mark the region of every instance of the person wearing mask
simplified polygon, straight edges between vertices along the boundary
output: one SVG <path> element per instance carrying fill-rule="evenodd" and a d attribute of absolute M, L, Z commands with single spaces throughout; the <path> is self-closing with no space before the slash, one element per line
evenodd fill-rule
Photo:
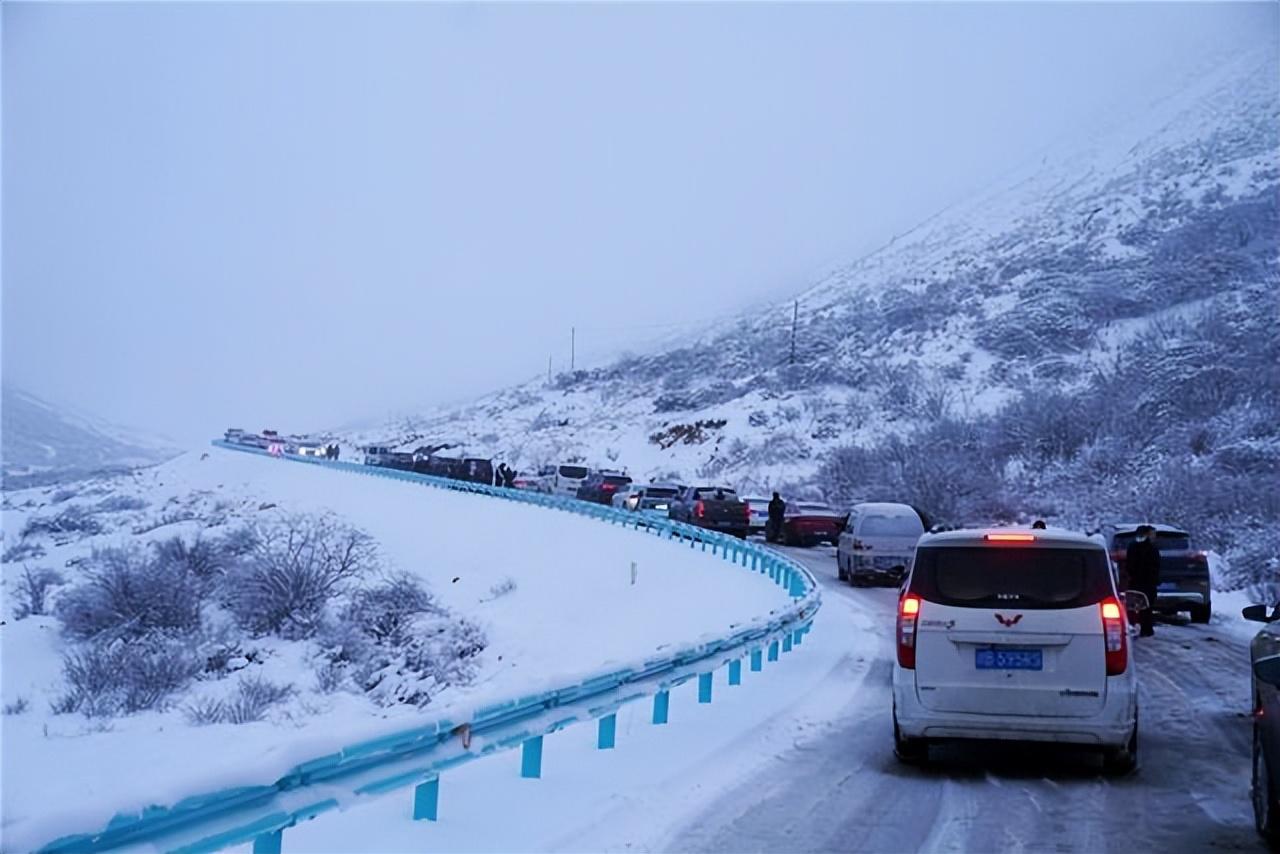
<path fill-rule="evenodd" d="M 1127 577 L 1126 587 L 1143 593 L 1147 599 L 1147 607 L 1139 612 L 1140 636 L 1149 637 L 1154 635 L 1154 617 L 1153 610 L 1156 600 L 1160 577 L 1160 554 L 1155 542 L 1156 533 L 1151 525 L 1140 525 L 1136 531 L 1136 537 L 1126 550 L 1125 570 Z"/>
<path fill-rule="evenodd" d="M 773 543 L 781 539 L 786 504 L 781 498 L 779 493 L 775 491 L 768 505 L 768 513 L 766 527 L 766 541 Z"/>

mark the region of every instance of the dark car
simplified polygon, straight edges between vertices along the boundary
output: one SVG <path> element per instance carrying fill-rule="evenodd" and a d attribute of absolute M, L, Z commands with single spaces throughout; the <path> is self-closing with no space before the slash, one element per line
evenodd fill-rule
<path fill-rule="evenodd" d="M 492 485 L 494 481 L 494 471 L 492 461 L 486 458 L 464 458 L 461 463 L 459 479 L 469 482 L 486 485 Z"/>
<path fill-rule="evenodd" d="M 685 487 L 670 506 L 669 517 L 674 520 L 713 530 L 720 531 L 744 538 L 749 534 L 751 524 L 748 504 L 739 498 L 734 490 L 726 487 L 708 486 Z"/>
<path fill-rule="evenodd" d="M 847 515 L 839 512 L 825 504 L 810 502 L 788 502 L 783 521 L 783 540 L 786 545 L 808 547 L 822 542 L 837 545 Z"/>
<path fill-rule="evenodd" d="M 403 470 L 413 470 L 414 466 L 414 454 L 405 452 L 392 452 L 387 454 L 382 465 L 385 467 Z"/>
<path fill-rule="evenodd" d="M 1160 581 L 1154 610 L 1164 613 L 1188 612 L 1192 623 L 1209 623 L 1212 611 L 1210 577 L 1207 554 L 1194 548 L 1190 533 L 1172 525 L 1152 524 L 1156 531 L 1155 542 L 1160 553 Z M 1116 523 L 1103 528 L 1112 560 L 1117 569 L 1120 587 L 1127 588 L 1125 564 L 1128 546 L 1134 542 L 1139 523 Z"/>
<path fill-rule="evenodd" d="M 1266 605 L 1252 605 L 1242 611 L 1246 619 L 1266 623 L 1251 642 L 1253 717 L 1252 778 L 1251 792 L 1257 830 L 1273 848 L 1280 845 L 1280 607 L 1273 608 L 1269 614 Z"/>
<path fill-rule="evenodd" d="M 577 499 L 608 506 L 612 504 L 613 498 L 616 493 L 626 490 L 632 484 L 632 479 L 628 476 L 615 472 L 600 471 L 590 473 L 582 484 L 578 488 L 576 494 Z"/>

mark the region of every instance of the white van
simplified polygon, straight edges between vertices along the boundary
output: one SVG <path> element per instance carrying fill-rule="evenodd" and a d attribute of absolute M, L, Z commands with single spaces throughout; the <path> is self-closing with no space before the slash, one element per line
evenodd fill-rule
<path fill-rule="evenodd" d="M 590 473 L 589 467 L 577 464 L 561 464 L 556 469 L 552 481 L 552 493 L 570 497 L 576 497 L 579 488 L 587 478 Z"/>
<path fill-rule="evenodd" d="M 378 466 L 385 466 L 389 463 L 392 453 L 392 449 L 387 446 L 371 445 L 364 448 L 364 453 L 363 462 L 365 465 Z"/>
<path fill-rule="evenodd" d="M 924 528 L 919 514 L 909 505 L 897 503 L 864 503 L 853 506 L 837 544 L 837 572 L 840 580 L 847 580 L 857 586 L 873 582 L 899 584 L 909 570 L 912 555 Z"/>
<path fill-rule="evenodd" d="M 1117 594 L 1104 544 L 1080 534 L 1056 529 L 1001 528 L 953 531 L 925 536 L 919 541 L 910 575 L 898 604 L 893 689 L 895 751 L 904 762 L 926 761 L 930 742 L 947 739 L 1000 740 L 1074 743 L 1100 749 L 1107 773 L 1125 773 L 1135 767 L 1137 754 L 1137 680 L 1128 648 L 1128 625 L 1124 605 Z"/>

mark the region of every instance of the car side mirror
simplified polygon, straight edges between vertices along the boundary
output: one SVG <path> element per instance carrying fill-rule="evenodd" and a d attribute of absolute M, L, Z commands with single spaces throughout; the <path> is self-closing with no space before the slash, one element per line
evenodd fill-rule
<path fill-rule="evenodd" d="M 1280 687 L 1280 656 L 1271 656 L 1256 661 L 1253 666 L 1254 675 L 1257 679 L 1274 687 Z"/>
<path fill-rule="evenodd" d="M 1241 613 L 1244 619 L 1252 621 L 1268 623 L 1272 621 L 1267 612 L 1267 606 L 1260 604 L 1255 604 L 1243 608 Z"/>

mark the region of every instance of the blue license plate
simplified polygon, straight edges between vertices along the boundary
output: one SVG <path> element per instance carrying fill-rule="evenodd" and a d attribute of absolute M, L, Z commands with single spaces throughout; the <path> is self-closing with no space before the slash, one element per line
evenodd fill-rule
<path fill-rule="evenodd" d="M 1163 582 L 1158 585 L 1158 591 L 1174 591 L 1178 589 L 1178 584 L 1175 582 Z"/>
<path fill-rule="evenodd" d="M 975 664 L 977 669 L 990 670 L 1031 670 L 1038 671 L 1043 669 L 1042 650 L 1002 649 L 977 649 L 975 653 Z"/>

